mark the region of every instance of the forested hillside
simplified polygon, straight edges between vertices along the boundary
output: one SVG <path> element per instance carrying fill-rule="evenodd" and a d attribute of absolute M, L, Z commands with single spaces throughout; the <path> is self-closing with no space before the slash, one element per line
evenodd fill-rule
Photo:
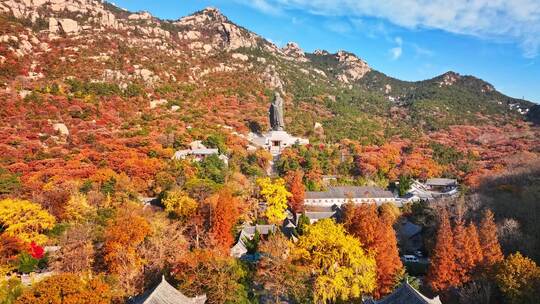
<path fill-rule="evenodd" d="M 404 218 L 422 226 L 427 241 L 423 251 L 435 261 L 418 288 L 466 303 L 477 285 L 487 284 L 488 295 L 515 304 L 531 295 L 540 277 L 540 270 L 531 266 L 529 285 L 510 287 L 504 273 L 495 273 L 499 263 L 535 263 L 514 253 L 518 251 L 540 263 L 536 209 L 540 134 L 537 105 L 503 95 L 484 80 L 451 72 L 424 81 L 408 82 L 395 79 L 373 69 L 357 55 L 342 50 L 334 54 L 321 50 L 306 54 L 295 42 L 281 48 L 227 18 L 213 7 L 176 20 L 162 20 L 144 12 L 129 12 L 106 2 L 90 0 L 0 1 L 0 303 L 39 303 L 41 297 L 52 303 L 123 303 L 158 283 L 162 274 L 189 297 L 206 294 L 208 303 L 250 303 L 287 301 L 291 303 L 344 303 L 368 296 L 378 299 L 392 292 L 397 283 L 412 279 L 411 270 L 403 266 L 394 229 Z M 434 206 L 421 202 L 402 207 L 367 205 L 345 210 L 342 218 L 295 225 L 294 242 L 280 233 L 247 242 L 250 253 L 261 252 L 259 263 L 232 258 L 229 249 L 237 242 L 243 224 L 281 225 L 290 213 L 303 213 L 304 192 L 327 190 L 329 176 L 337 185 L 372 186 L 393 190 L 397 184 L 436 177 L 455 178 L 460 184 L 460 198 Z M 310 145 L 288 147 L 277 159 L 264 149 L 251 147 L 249 133 L 264 133 L 269 129 L 268 108 L 276 92 L 283 96 L 286 132 L 309 139 Z M 453 230 L 478 229 L 477 241 L 496 251 L 495 258 L 486 250 L 453 266 L 444 263 L 457 258 L 440 256 L 447 249 L 441 240 Z M 173 158 L 176 151 L 191 148 L 194 142 L 219 152 L 200 161 Z M 44 281 L 26 287 L 19 282 L 29 272 Z M 433 269 L 444 273 L 445 267 L 455 267 L 446 279 L 437 276 Z M 72 290 L 74 294 L 64 295 L 57 290 Z"/>

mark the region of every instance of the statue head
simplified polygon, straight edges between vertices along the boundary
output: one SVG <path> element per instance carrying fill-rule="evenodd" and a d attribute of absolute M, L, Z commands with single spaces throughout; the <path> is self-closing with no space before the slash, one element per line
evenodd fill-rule
<path fill-rule="evenodd" d="M 282 103 L 283 99 L 281 98 L 280 93 L 276 91 L 274 95 L 274 98 L 272 102 L 274 104 L 278 104 Z"/>

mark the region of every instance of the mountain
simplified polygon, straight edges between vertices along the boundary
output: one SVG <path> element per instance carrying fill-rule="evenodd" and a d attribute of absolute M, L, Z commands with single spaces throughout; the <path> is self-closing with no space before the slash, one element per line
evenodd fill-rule
<path fill-rule="evenodd" d="M 22 97 L 37 87 L 47 87 L 54 83 L 69 86 L 70 79 L 87 83 L 107 83 L 124 92 L 128 87 L 140 86 L 148 98 L 158 97 L 191 104 L 191 111 L 207 111 L 199 105 L 204 100 L 217 97 L 233 97 L 245 107 L 225 122 L 247 127 L 253 121 L 264 125 L 266 105 L 273 90 L 282 91 L 286 97 L 288 130 L 310 136 L 314 123 L 321 123 L 325 128 L 329 140 L 372 137 L 374 131 L 383 128 L 386 134 L 431 131 L 458 124 L 490 124 L 496 121 L 524 120 L 532 103 L 506 96 L 481 79 L 449 72 L 429 80 L 410 82 L 398 80 L 373 69 L 357 55 L 344 51 L 333 54 L 323 50 L 306 53 L 295 43 L 289 43 L 282 49 L 260 36 L 232 22 L 215 8 L 208 8 L 177 20 L 161 20 L 146 12 L 131 13 L 106 2 L 91 0 L 1 0 L 0 5 L 1 19 L 0 38 L 7 46 L 0 49 L 0 61 L 3 65 L 0 80 L 7 92 L 14 88 Z"/>

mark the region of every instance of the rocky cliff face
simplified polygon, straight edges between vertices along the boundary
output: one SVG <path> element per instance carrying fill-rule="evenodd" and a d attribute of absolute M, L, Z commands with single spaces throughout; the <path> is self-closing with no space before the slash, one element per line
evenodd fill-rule
<path fill-rule="evenodd" d="M 302 62 L 307 62 L 308 60 L 305 55 L 305 53 L 296 42 L 288 42 L 285 47 L 281 50 L 285 56 L 289 56 L 287 57 L 292 60 L 296 60 Z"/>
<path fill-rule="evenodd" d="M 117 28 L 118 24 L 115 15 L 107 10 L 100 1 L 89 0 L 6 0 L 0 2 L 0 12 L 10 13 L 17 18 L 25 18 L 35 22 L 39 19 L 45 19 L 54 18 L 50 22 L 50 28 L 53 32 L 58 30 L 58 24 L 60 20 L 57 20 L 53 17 L 61 15 L 67 14 L 79 17 L 88 17 L 88 23 L 101 26 Z M 77 32 L 77 21 L 67 18 L 61 19 L 69 33 Z"/>
<path fill-rule="evenodd" d="M 526 114 L 528 104 L 504 98 L 490 84 L 453 73 L 447 73 L 431 80 L 417 83 L 400 81 L 375 71 L 363 60 L 351 52 L 342 51 L 332 54 L 321 49 L 307 54 L 297 43 L 291 42 L 280 48 L 256 34 L 232 22 L 216 8 L 208 8 L 174 21 L 161 20 L 146 12 L 132 13 L 97 0 L 0 0 L 0 13 L 7 14 L 24 21 L 24 29 L 17 33 L 2 33 L 0 40 L 10 45 L 0 56 L 0 64 L 6 65 L 16 62 L 24 72 L 20 77 L 30 80 L 73 77 L 74 71 L 80 77 L 84 77 L 97 81 L 115 81 L 126 87 L 129 82 L 141 80 L 148 86 L 156 86 L 168 81 L 183 81 L 204 86 L 211 82 L 213 75 L 228 75 L 234 79 L 240 74 L 256 78 L 258 84 L 287 93 L 324 87 L 333 88 L 362 89 L 380 94 L 397 105 L 401 105 L 412 96 L 418 96 L 419 88 L 434 82 L 440 89 L 470 90 L 470 98 L 476 98 L 475 93 L 483 99 L 497 103 L 513 105 L 511 109 Z M 51 64 L 50 57 L 54 53 L 58 63 Z M 51 65 L 46 68 L 41 67 L 46 63 Z"/>
<path fill-rule="evenodd" d="M 186 41 L 192 50 L 201 50 L 205 53 L 213 53 L 225 50 L 236 50 L 242 48 L 265 48 L 269 50 L 277 50 L 276 46 L 265 40 L 257 35 L 242 28 L 229 21 L 220 11 L 214 8 L 207 8 L 190 16 L 186 16 L 173 23 L 182 30 L 177 34 L 180 39 Z"/>
<path fill-rule="evenodd" d="M 0 0 L 0 12 L 11 14 L 17 18 L 27 19 L 34 23 L 44 23 L 48 25 L 45 29 L 51 39 L 59 35 L 68 35 L 78 37 L 95 33 L 97 31 L 117 31 L 124 32 L 131 36 L 140 36 L 145 40 L 139 42 L 150 44 L 154 43 L 153 38 L 167 39 L 167 43 L 183 48 L 194 56 L 211 56 L 226 51 L 233 51 L 241 49 L 260 49 L 282 59 L 302 63 L 310 61 L 298 44 L 291 42 L 281 49 L 272 43 L 257 35 L 233 23 L 216 8 L 207 8 L 173 22 L 164 21 L 154 17 L 147 12 L 130 13 L 95 0 Z M 361 78 L 370 68 L 366 63 L 352 54 L 344 52 L 340 52 L 335 55 L 337 60 L 342 64 L 342 73 L 336 78 L 344 83 L 353 82 Z M 271 82 L 279 87 L 277 79 L 280 75 L 268 76 L 280 72 L 270 67 L 274 72 L 270 73 L 267 68 L 262 78 L 266 79 L 273 78 Z M 303 73 L 326 77 L 326 73 L 317 68 L 302 68 Z M 264 58 L 253 58 L 260 61 Z M 129 43 L 136 39 L 132 38 Z"/>
<path fill-rule="evenodd" d="M 356 81 L 360 79 L 367 73 L 372 70 L 367 63 L 359 58 L 355 55 L 351 53 L 343 51 L 340 51 L 334 55 L 338 62 L 342 63 L 343 67 L 343 72 L 338 75 L 338 79 L 344 82 L 344 83 L 348 83 L 352 81 Z"/>

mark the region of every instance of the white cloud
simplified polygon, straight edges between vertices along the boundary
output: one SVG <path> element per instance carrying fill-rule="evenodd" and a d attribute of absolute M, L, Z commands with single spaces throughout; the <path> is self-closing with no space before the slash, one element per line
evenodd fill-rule
<path fill-rule="evenodd" d="M 368 37 L 373 39 L 381 37 L 381 36 L 388 40 L 390 34 L 384 22 L 380 21 L 376 22 L 367 22 L 361 18 L 355 17 L 348 19 L 354 26 L 356 30 L 361 32 Z"/>
<path fill-rule="evenodd" d="M 276 5 L 276 3 L 270 3 L 275 1 L 269 0 L 271 1 L 263 0 L 236 0 L 236 2 L 242 3 L 242 4 L 250 6 L 264 13 L 271 15 L 282 15 L 282 11 L 279 5 Z"/>
<path fill-rule="evenodd" d="M 540 1 L 536 0 L 394 0 L 379 1 L 363 0 L 256 0 L 248 2 L 253 6 L 268 12 L 277 12 L 289 9 L 304 9 L 313 14 L 328 16 L 346 16 L 352 18 L 372 17 L 381 18 L 396 25 L 413 29 L 423 28 L 438 29 L 453 33 L 471 35 L 486 39 L 493 39 L 517 43 L 523 50 L 523 56 L 532 58 L 537 56 L 540 50 Z M 236 0 L 245 3 L 249 3 L 245 0 Z"/>
<path fill-rule="evenodd" d="M 390 53 L 392 60 L 396 60 L 400 58 L 403 52 L 403 41 L 401 37 L 396 37 L 395 36 L 394 41 L 397 45 L 396 47 L 390 49 Z"/>
<path fill-rule="evenodd" d="M 400 58 L 402 54 L 402 47 L 400 46 L 398 47 L 397 47 L 390 49 L 390 53 L 392 58 L 392 60 L 396 60 Z"/>

